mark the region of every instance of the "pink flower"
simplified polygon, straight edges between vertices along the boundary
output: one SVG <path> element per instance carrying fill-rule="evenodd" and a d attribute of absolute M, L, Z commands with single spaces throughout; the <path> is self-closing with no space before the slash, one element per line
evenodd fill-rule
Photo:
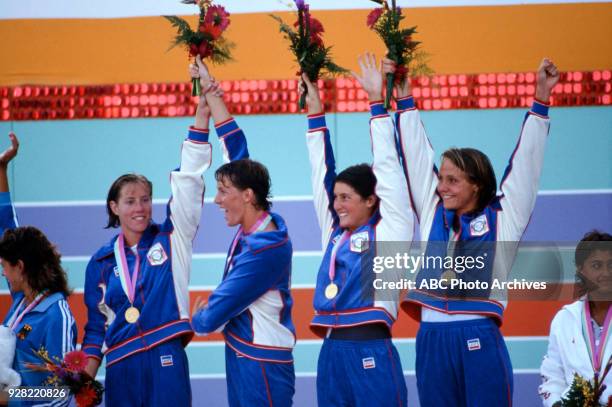
<path fill-rule="evenodd" d="M 378 8 L 373 10 L 368 14 L 367 19 L 367 25 L 370 29 L 374 28 L 374 27 L 382 15 L 384 11 L 384 9 L 382 8 Z"/>
<path fill-rule="evenodd" d="M 223 31 L 229 26 L 230 22 L 229 18 L 230 14 L 225 10 L 223 6 L 215 5 L 208 8 L 204 21 L 204 25 L 212 25 L 218 27 Z"/>
<path fill-rule="evenodd" d="M 80 372 L 86 368 L 87 364 L 87 355 L 82 351 L 74 351 L 66 353 L 64 357 L 65 366 L 69 369 Z"/>

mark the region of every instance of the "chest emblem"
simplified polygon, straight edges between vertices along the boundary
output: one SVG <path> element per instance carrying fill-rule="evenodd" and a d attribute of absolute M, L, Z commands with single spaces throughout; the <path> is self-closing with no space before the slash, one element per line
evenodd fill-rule
<path fill-rule="evenodd" d="M 162 245 L 158 242 L 150 248 L 147 253 L 147 257 L 149 264 L 153 266 L 157 266 L 163 264 L 168 258 L 168 257 Z"/>
<path fill-rule="evenodd" d="M 369 249 L 369 236 L 367 231 L 366 231 L 351 235 L 350 242 L 350 248 L 351 252 L 361 253 Z"/>
<path fill-rule="evenodd" d="M 490 231 L 486 215 L 483 214 L 470 222 L 470 236 L 482 236 Z"/>

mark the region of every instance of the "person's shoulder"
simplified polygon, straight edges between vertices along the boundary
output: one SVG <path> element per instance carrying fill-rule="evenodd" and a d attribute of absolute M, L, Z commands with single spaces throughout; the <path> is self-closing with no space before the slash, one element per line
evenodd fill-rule
<path fill-rule="evenodd" d="M 114 244 L 119 235 L 114 235 L 110 240 L 95 251 L 90 260 L 91 261 L 101 261 L 108 257 L 112 256 L 114 253 Z"/>
<path fill-rule="evenodd" d="M 551 324 L 551 328 L 554 327 L 565 327 L 581 320 L 582 307 L 584 306 L 584 300 L 580 299 L 572 303 L 564 305 L 555 315 Z"/>

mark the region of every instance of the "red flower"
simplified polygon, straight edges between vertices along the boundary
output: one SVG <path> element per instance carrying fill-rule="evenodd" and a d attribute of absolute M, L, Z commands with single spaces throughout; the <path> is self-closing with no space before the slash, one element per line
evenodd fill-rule
<path fill-rule="evenodd" d="M 382 8 L 378 8 L 373 10 L 368 14 L 367 19 L 367 26 L 372 30 L 382 15 L 384 11 L 384 9 Z"/>
<path fill-rule="evenodd" d="M 220 28 L 222 32 L 229 26 L 230 22 L 229 18 L 230 14 L 225 10 L 223 6 L 215 5 L 208 8 L 206 15 L 204 19 L 204 24 L 209 25 L 213 25 Z"/>
<path fill-rule="evenodd" d="M 197 54 L 198 56 L 199 49 L 197 45 L 195 44 L 190 44 L 189 47 L 189 55 L 193 57 L 195 57 Z"/>
<path fill-rule="evenodd" d="M 210 36 L 212 40 L 214 40 L 218 39 L 221 35 L 223 31 L 220 26 L 216 26 L 209 24 L 203 24 L 199 26 L 199 31 Z"/>
<path fill-rule="evenodd" d="M 403 65 L 399 65 L 398 67 L 397 65 L 394 75 L 394 82 L 395 84 L 399 84 L 405 80 L 407 75 L 408 71 L 407 67 Z"/>
<path fill-rule="evenodd" d="M 76 394 L 75 399 L 76 403 L 78 407 L 88 407 L 93 405 L 97 398 L 95 390 L 90 386 L 85 386 Z"/>
<path fill-rule="evenodd" d="M 310 31 L 311 35 L 316 36 L 324 32 L 324 28 L 322 24 L 319 20 L 316 19 L 311 17 L 309 20 L 310 20 Z"/>
<path fill-rule="evenodd" d="M 75 371 L 80 372 L 86 368 L 87 364 L 87 355 L 82 351 L 73 351 L 67 353 L 64 357 L 64 361 L 67 368 Z"/>
<path fill-rule="evenodd" d="M 198 52 L 201 57 L 202 58 L 206 58 L 211 56 L 213 52 L 213 48 L 211 44 L 207 41 L 202 41 L 198 48 Z"/>

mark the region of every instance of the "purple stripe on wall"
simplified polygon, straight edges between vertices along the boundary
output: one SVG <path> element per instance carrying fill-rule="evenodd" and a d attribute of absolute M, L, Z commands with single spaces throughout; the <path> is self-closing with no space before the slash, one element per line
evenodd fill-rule
<path fill-rule="evenodd" d="M 589 230 L 596 228 L 610 232 L 612 228 L 612 193 L 605 194 L 563 195 L 547 195 L 538 197 L 535 210 L 525 236 L 525 241 L 577 241 Z M 118 231 L 103 229 L 106 220 L 105 207 L 101 206 L 90 206 L 17 207 L 17 213 L 21 225 L 34 225 L 42 229 L 59 248 L 61 253 L 68 256 L 89 256 Z M 310 201 L 296 201 L 292 202 L 277 202 L 273 209 L 285 218 L 296 251 L 312 251 L 320 250 L 320 233 L 313 206 Z M 195 253 L 212 253 L 226 251 L 236 230 L 226 227 L 222 212 L 213 204 L 207 204 L 204 208 L 202 219 L 195 243 Z M 161 222 L 165 213 L 165 205 L 154 205 L 154 219 Z"/>

